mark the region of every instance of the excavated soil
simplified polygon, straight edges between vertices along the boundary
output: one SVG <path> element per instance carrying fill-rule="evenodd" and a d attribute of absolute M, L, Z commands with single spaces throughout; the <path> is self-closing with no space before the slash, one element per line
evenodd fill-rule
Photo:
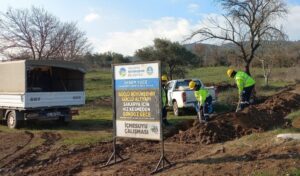
<path fill-rule="evenodd" d="M 300 108 L 300 95 L 289 91 L 283 91 L 269 98 L 264 102 L 260 104 L 251 106 L 238 113 L 231 113 L 221 114 L 213 117 L 208 123 L 202 124 L 195 120 L 191 128 L 185 131 L 181 131 L 170 139 L 174 142 L 191 143 L 198 143 L 207 144 L 223 142 L 256 132 L 266 131 L 275 127 L 283 127 L 289 124 L 288 120 L 283 118 L 288 114 L 294 109 Z"/>

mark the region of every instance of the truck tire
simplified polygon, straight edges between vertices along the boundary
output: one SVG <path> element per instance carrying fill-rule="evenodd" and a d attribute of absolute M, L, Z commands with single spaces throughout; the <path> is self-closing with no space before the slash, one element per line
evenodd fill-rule
<path fill-rule="evenodd" d="M 66 115 L 62 117 L 60 117 L 57 121 L 58 124 L 64 126 L 70 125 L 69 124 L 72 120 L 72 116 L 73 115 L 69 114 L 67 115 Z"/>
<path fill-rule="evenodd" d="M 182 115 L 182 109 L 178 108 L 178 105 L 176 101 L 174 101 L 173 104 L 173 111 L 175 116 L 178 116 Z"/>
<path fill-rule="evenodd" d="M 67 121 L 66 122 L 64 117 L 60 117 L 60 118 L 56 120 L 57 125 L 62 126 L 67 126 L 69 124 Z"/>
<path fill-rule="evenodd" d="M 22 124 L 24 119 L 23 113 L 22 113 L 18 111 L 13 110 L 9 112 L 8 112 L 6 117 L 7 125 L 9 128 L 14 129 L 21 127 Z"/>

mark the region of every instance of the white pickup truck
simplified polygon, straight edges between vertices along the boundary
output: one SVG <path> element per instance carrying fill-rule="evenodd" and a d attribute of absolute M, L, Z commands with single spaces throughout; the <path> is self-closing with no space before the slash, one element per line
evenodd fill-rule
<path fill-rule="evenodd" d="M 205 87 L 201 80 L 197 79 L 180 79 L 176 80 L 172 80 L 168 82 L 166 86 L 167 92 L 168 106 L 173 108 L 174 114 L 175 116 L 179 116 L 182 115 L 184 109 L 187 108 L 193 108 L 196 101 L 195 94 L 194 96 L 194 91 L 189 89 L 189 82 L 193 80 L 194 81 L 199 85 L 199 84 L 209 90 L 209 92 L 213 99 L 213 103 L 216 102 L 217 97 L 216 94 L 216 89 L 213 87 Z"/>

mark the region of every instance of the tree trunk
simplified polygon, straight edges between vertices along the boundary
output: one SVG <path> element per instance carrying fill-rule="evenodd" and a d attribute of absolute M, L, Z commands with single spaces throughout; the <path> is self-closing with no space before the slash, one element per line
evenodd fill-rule
<path fill-rule="evenodd" d="M 173 78 L 172 73 L 173 72 L 169 71 L 169 79 L 172 80 Z"/>
<path fill-rule="evenodd" d="M 267 74 L 265 77 L 265 86 L 268 87 L 269 86 L 268 82 L 269 84 L 269 76 Z"/>
<path fill-rule="evenodd" d="M 251 76 L 250 71 L 250 63 L 246 63 L 245 68 L 245 70 L 244 70 L 247 74 Z"/>
<path fill-rule="evenodd" d="M 169 76 L 171 81 L 173 78 L 173 72 L 175 67 L 173 66 L 175 65 L 169 64 L 168 63 L 169 67 Z"/>
<path fill-rule="evenodd" d="M 35 52 L 32 46 L 31 49 L 33 60 L 36 60 L 36 57 Z"/>

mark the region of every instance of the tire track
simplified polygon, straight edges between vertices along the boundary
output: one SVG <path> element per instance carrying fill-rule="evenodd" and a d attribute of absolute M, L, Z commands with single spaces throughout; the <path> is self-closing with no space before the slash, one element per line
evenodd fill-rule
<path fill-rule="evenodd" d="M 34 134 L 28 131 L 23 132 L 30 137 L 29 138 L 27 142 L 23 145 L 22 146 L 18 146 L 15 151 L 14 151 L 10 154 L 9 154 L 4 157 L 0 159 L 0 163 L 4 160 L 11 156 L 15 154 L 19 151 L 23 149 L 25 147 L 31 142 L 34 137 Z"/>
<path fill-rule="evenodd" d="M 32 148 L 21 154 L 18 157 L 3 165 L 0 171 L 0 175 L 5 175 L 3 174 L 12 175 L 18 175 L 22 173 L 22 171 L 31 166 L 35 163 L 38 162 L 37 159 L 40 156 L 46 153 L 51 150 L 51 148 L 55 143 L 57 141 L 61 139 L 61 135 L 55 133 L 46 132 L 42 133 L 41 138 L 45 140 L 42 144 L 36 147 Z"/>

